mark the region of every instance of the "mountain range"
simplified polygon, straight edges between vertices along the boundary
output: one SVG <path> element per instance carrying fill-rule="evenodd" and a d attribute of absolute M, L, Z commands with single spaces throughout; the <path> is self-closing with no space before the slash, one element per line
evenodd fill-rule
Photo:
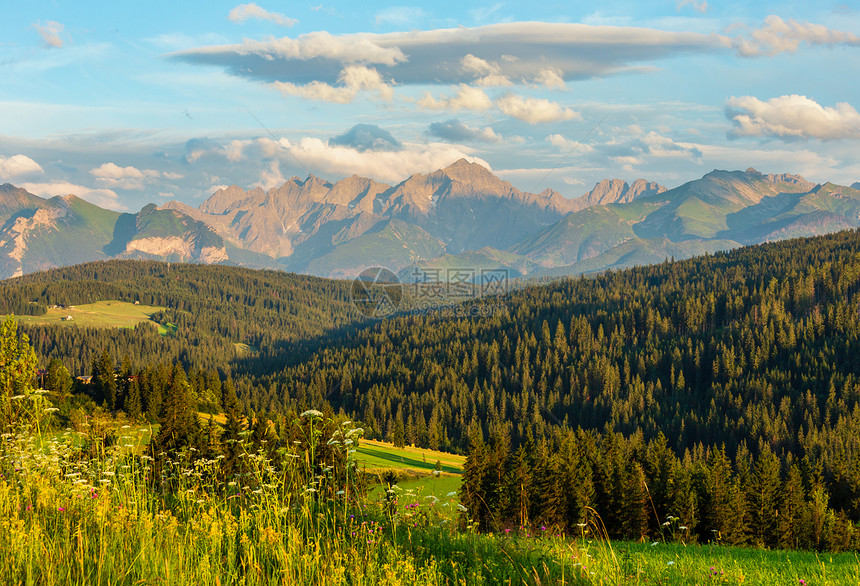
<path fill-rule="evenodd" d="M 0 186 L 0 278 L 93 260 L 112 258 L 146 258 L 182 262 L 223 263 L 278 269 L 337 278 L 352 278 L 367 266 L 385 266 L 406 280 L 431 269 L 444 277 L 447 269 L 506 269 L 514 276 L 547 276 L 585 273 L 676 259 L 772 240 L 817 235 L 860 226 L 860 182 L 847 186 L 811 183 L 798 175 L 716 170 L 673 189 L 640 178 L 629 184 L 619 179 L 605 180 L 578 198 L 568 198 L 550 189 L 537 194 L 522 192 L 477 164 L 461 160 L 436 172 L 414 175 L 393 187 L 358 175 L 333 183 L 311 175 L 303 180 L 294 177 L 278 188 L 245 190 L 235 185 L 216 191 L 197 208 L 175 200 L 159 207 L 151 203 L 135 214 L 102 209 L 73 195 L 42 198 L 9 184 Z"/>

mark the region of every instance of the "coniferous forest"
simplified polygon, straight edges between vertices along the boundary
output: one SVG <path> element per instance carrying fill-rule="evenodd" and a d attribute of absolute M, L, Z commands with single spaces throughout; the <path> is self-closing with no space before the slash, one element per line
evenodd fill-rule
<path fill-rule="evenodd" d="M 349 283 L 237 268 L 126 261 L 98 262 L 0 282 L 0 312 L 37 314 L 50 305 L 113 299 L 166 307 L 155 321 L 176 326 L 163 336 L 147 324 L 130 330 L 27 326 L 26 330 L 52 385 L 73 385 L 67 373 L 94 375 L 92 384 L 73 388 L 85 400 L 180 428 L 187 409 L 239 410 L 277 422 L 265 430 L 267 450 L 291 441 L 276 425 L 286 414 L 312 409 L 340 412 L 364 424 L 367 436 L 468 454 L 460 499 L 484 531 L 540 525 L 575 534 L 597 518 L 611 537 L 639 539 L 678 533 L 688 540 L 789 548 L 841 550 L 860 548 L 860 314 L 860 233 L 847 231 L 828 236 L 760 245 L 687 260 L 519 288 L 510 295 L 471 302 L 484 306 L 477 317 L 451 317 L 440 312 L 404 313 L 383 321 L 365 322 L 349 303 Z M 237 355 L 234 342 L 254 347 L 253 354 Z"/>

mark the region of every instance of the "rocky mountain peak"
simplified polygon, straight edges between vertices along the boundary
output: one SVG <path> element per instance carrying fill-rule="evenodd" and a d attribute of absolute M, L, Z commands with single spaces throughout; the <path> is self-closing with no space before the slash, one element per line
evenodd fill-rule
<path fill-rule="evenodd" d="M 640 178 L 635 180 L 633 184 L 630 187 L 631 200 L 641 197 L 645 197 L 662 193 L 668 190 L 668 188 L 655 182 Z"/>
<path fill-rule="evenodd" d="M 575 200 L 578 210 L 597 205 L 605 205 L 615 203 L 628 203 L 635 198 L 658 194 L 668 189 L 658 183 L 639 178 L 631 186 L 625 181 L 618 179 L 605 179 L 596 184 L 594 188 Z"/>

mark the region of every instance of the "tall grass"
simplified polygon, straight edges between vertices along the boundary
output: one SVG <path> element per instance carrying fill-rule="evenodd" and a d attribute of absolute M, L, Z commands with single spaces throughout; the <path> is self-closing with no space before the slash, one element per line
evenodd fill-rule
<path fill-rule="evenodd" d="M 159 462 L 142 452 L 138 436 L 147 430 L 119 429 L 119 442 L 107 446 L 95 432 L 83 442 L 70 431 L 41 437 L 32 430 L 3 434 L 0 442 L 0 584 L 57 584 L 68 585 L 119 584 L 421 584 L 509 582 L 520 574 L 515 562 L 506 558 L 499 568 L 483 569 L 484 559 L 475 553 L 480 537 L 456 534 L 433 499 L 418 502 L 415 495 L 392 490 L 376 503 L 365 503 L 353 459 L 355 430 L 340 425 L 331 437 L 321 437 L 315 414 L 306 416 L 307 441 L 275 465 L 264 452 L 243 451 L 243 473 L 226 479 L 220 477 L 221 458 L 196 458 L 186 451 Z M 334 466 L 316 458 L 323 447 L 333 445 L 344 453 L 346 466 Z M 444 534 L 448 540 L 445 551 L 439 549 Z"/>
<path fill-rule="evenodd" d="M 834 557 L 666 544 L 625 544 L 590 538 L 585 527 L 579 539 L 564 538 L 547 527 L 523 528 L 494 535 L 478 535 L 462 516 L 458 524 L 443 506 L 452 504 L 414 490 L 385 489 L 380 499 L 366 500 L 353 460 L 356 432 L 347 425 L 326 426 L 316 414 L 304 418 L 305 440 L 275 462 L 263 451 L 244 450 L 242 473 L 224 479 L 222 457 L 199 458 L 189 451 L 158 462 L 142 450 L 147 430 L 128 426 L 116 430 L 119 440 L 111 446 L 95 428 L 82 439 L 69 431 L 42 436 L 32 428 L 2 435 L 0 445 L 0 584 L 55 585 L 169 584 L 173 585 L 374 584 L 711 584 L 860 584 L 860 565 L 853 556 Z M 333 447 L 342 455 L 341 466 L 321 460 L 318 454 Z"/>

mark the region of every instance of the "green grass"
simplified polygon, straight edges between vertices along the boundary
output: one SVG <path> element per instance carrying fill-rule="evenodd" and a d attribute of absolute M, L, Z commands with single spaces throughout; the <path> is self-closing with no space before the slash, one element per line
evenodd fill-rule
<path fill-rule="evenodd" d="M 359 465 L 365 467 L 369 470 L 383 470 L 388 469 L 413 471 L 413 473 L 430 472 L 434 470 L 437 461 L 441 461 L 443 472 L 454 474 L 461 474 L 465 457 L 429 449 L 410 447 L 396 448 L 392 443 L 362 439 L 357 450 L 357 461 Z"/>
<path fill-rule="evenodd" d="M 235 342 L 233 345 L 235 349 L 237 357 L 244 358 L 256 354 L 259 350 L 258 348 L 244 343 Z"/>
<path fill-rule="evenodd" d="M 247 453 L 248 474 L 238 483 L 219 480 L 217 459 L 190 463 L 181 457 L 166 466 L 174 489 L 165 493 L 149 481 L 151 461 L 133 456 L 148 439 L 149 427 L 96 418 L 79 432 L 62 431 L 43 435 L 39 441 L 26 434 L 3 434 L 0 446 L 0 583 L 14 585 L 155 584 L 198 585 L 331 584 L 413 586 L 452 584 L 693 585 L 711 584 L 796 585 L 840 585 L 860 583 L 860 562 L 854 554 L 836 555 L 666 543 L 611 543 L 590 537 L 596 526 L 583 527 L 581 537 L 562 537 L 552 528 L 532 527 L 486 535 L 476 534 L 451 493 L 459 476 L 446 475 L 399 482 L 394 503 L 377 497 L 355 500 L 335 489 L 309 491 L 308 486 L 320 486 L 317 464 L 304 456 L 284 459 L 283 469 L 274 469 L 263 454 Z M 98 427 L 111 426 L 121 441 L 98 452 L 94 459 L 81 459 L 74 446 Z M 392 454 L 410 451 L 391 449 Z"/>
<path fill-rule="evenodd" d="M 31 325 L 62 325 L 68 327 L 80 326 L 85 327 L 110 328 L 118 327 L 133 328 L 139 323 L 150 321 L 150 315 L 165 309 L 157 306 L 136 305 L 128 302 L 114 301 L 99 301 L 94 303 L 61 308 L 49 308 L 46 314 L 41 316 L 32 316 L 20 315 L 14 317 L 19 323 Z M 167 333 L 167 329 L 158 324 L 159 333 L 163 334 Z M 60 318 L 71 316 L 74 320 L 64 321 Z"/>

